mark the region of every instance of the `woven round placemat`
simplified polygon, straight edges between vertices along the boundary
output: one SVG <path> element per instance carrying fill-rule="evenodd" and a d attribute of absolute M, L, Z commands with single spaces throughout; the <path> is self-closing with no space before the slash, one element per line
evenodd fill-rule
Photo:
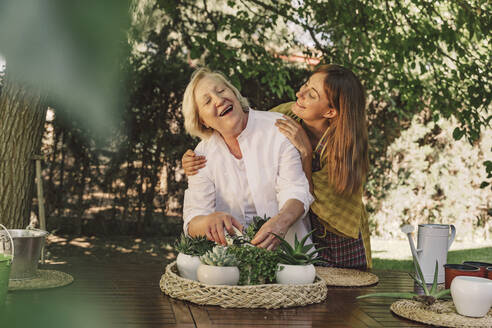
<path fill-rule="evenodd" d="M 409 300 L 400 300 L 393 303 L 390 308 L 396 315 L 415 321 L 435 326 L 450 327 L 492 327 L 492 310 L 490 310 L 485 317 L 479 318 L 466 317 L 458 314 L 452 301 L 439 301 L 429 306 L 417 301 Z"/>
<path fill-rule="evenodd" d="M 9 290 L 13 291 L 18 290 L 33 290 L 46 289 L 60 287 L 65 286 L 73 282 L 74 278 L 69 274 L 62 272 L 54 270 L 37 270 L 36 277 L 31 279 L 17 280 L 9 280 Z"/>
<path fill-rule="evenodd" d="M 165 272 L 162 276 L 160 282 L 160 287 L 163 292 L 171 297 L 203 305 L 217 305 L 226 308 L 264 308 L 268 309 L 292 307 L 322 302 L 327 297 L 327 288 L 325 282 L 317 276 L 314 283 L 303 285 L 266 284 L 249 286 L 236 286 L 210 285 L 187 279 L 180 277 L 177 273 L 176 261 L 167 266 Z"/>
<path fill-rule="evenodd" d="M 324 279 L 328 286 L 349 287 L 360 287 L 372 285 L 378 283 L 379 279 L 375 274 L 368 272 L 352 269 L 339 268 L 329 267 L 325 267 L 317 266 L 316 269 L 317 274 L 323 279 Z"/>

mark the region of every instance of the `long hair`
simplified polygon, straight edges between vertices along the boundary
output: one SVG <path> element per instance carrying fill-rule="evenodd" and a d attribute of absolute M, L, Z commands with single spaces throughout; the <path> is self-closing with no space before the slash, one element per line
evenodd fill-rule
<path fill-rule="evenodd" d="M 340 194 L 353 194 L 359 191 L 365 180 L 369 169 L 368 154 L 368 138 L 365 108 L 366 104 L 364 88 L 356 75 L 348 69 L 338 65 L 331 64 L 318 67 L 314 73 L 322 73 L 326 74 L 324 81 L 324 90 L 328 98 L 329 106 L 335 108 L 337 112 L 337 116 L 331 120 L 325 135 L 327 141 L 321 153 L 321 157 L 327 164 L 328 177 L 336 192 Z"/>

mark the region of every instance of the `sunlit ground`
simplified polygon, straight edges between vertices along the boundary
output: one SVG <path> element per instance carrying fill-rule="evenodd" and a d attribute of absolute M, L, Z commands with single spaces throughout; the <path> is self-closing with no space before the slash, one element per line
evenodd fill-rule
<path fill-rule="evenodd" d="M 84 262 L 99 263 L 106 262 L 110 259 L 112 263 L 168 263 L 176 259 L 173 245 L 176 238 L 172 236 L 154 237 L 108 236 L 84 236 L 56 235 L 52 234 L 48 237 L 47 242 L 45 261 L 49 264 L 70 264 Z M 410 247 L 407 240 L 386 240 L 374 238 L 371 241 L 374 269 L 412 271 Z M 482 261 L 492 263 L 492 241 L 479 242 L 461 242 L 455 241 L 452 245 L 448 257 L 448 263 L 461 263 L 465 261 Z"/>
<path fill-rule="evenodd" d="M 139 263 L 160 262 L 170 262 L 174 260 L 176 256 L 173 250 L 173 245 L 176 238 L 167 236 L 158 238 L 156 237 L 146 238 L 126 236 L 105 236 L 101 237 L 89 236 L 52 235 L 47 238 L 45 262 L 49 264 L 63 264 L 77 262 L 107 262 L 109 258 L 113 262 Z"/>
<path fill-rule="evenodd" d="M 371 243 L 373 259 L 373 264 L 375 269 L 413 271 L 411 259 L 412 257 L 408 240 L 388 240 L 371 238 Z M 451 246 L 448 256 L 448 263 L 461 263 L 464 261 L 478 261 L 492 263 L 492 240 L 488 241 L 476 242 L 465 241 L 455 241 Z"/>

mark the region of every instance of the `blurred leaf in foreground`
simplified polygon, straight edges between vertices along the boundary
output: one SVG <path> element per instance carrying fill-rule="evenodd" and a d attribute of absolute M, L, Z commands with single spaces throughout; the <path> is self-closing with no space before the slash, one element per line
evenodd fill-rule
<path fill-rule="evenodd" d="M 25 0 L 27 1 L 7 1 L 0 4 L 0 53 L 5 57 L 7 65 L 7 77 L 42 90 L 49 98 L 48 105 L 80 120 L 83 124 L 92 128 L 94 132 L 102 134 L 107 133 L 118 123 L 116 112 L 124 100 L 120 92 L 121 77 L 119 73 L 119 61 L 127 43 L 126 33 L 129 21 L 129 1 L 119 0 L 96 1 L 90 0 L 81 2 L 56 0 L 42 1 Z"/>

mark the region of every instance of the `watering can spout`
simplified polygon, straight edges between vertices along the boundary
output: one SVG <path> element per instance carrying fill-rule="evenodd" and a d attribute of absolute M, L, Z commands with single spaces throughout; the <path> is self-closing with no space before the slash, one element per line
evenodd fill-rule
<path fill-rule="evenodd" d="M 419 253 L 421 253 L 421 250 L 415 248 L 415 245 L 411 234 L 414 230 L 414 227 L 410 225 L 403 225 L 405 226 L 401 227 L 401 231 L 407 235 L 409 242 L 412 254 L 416 261 L 420 264 L 419 259 L 420 261 Z"/>

